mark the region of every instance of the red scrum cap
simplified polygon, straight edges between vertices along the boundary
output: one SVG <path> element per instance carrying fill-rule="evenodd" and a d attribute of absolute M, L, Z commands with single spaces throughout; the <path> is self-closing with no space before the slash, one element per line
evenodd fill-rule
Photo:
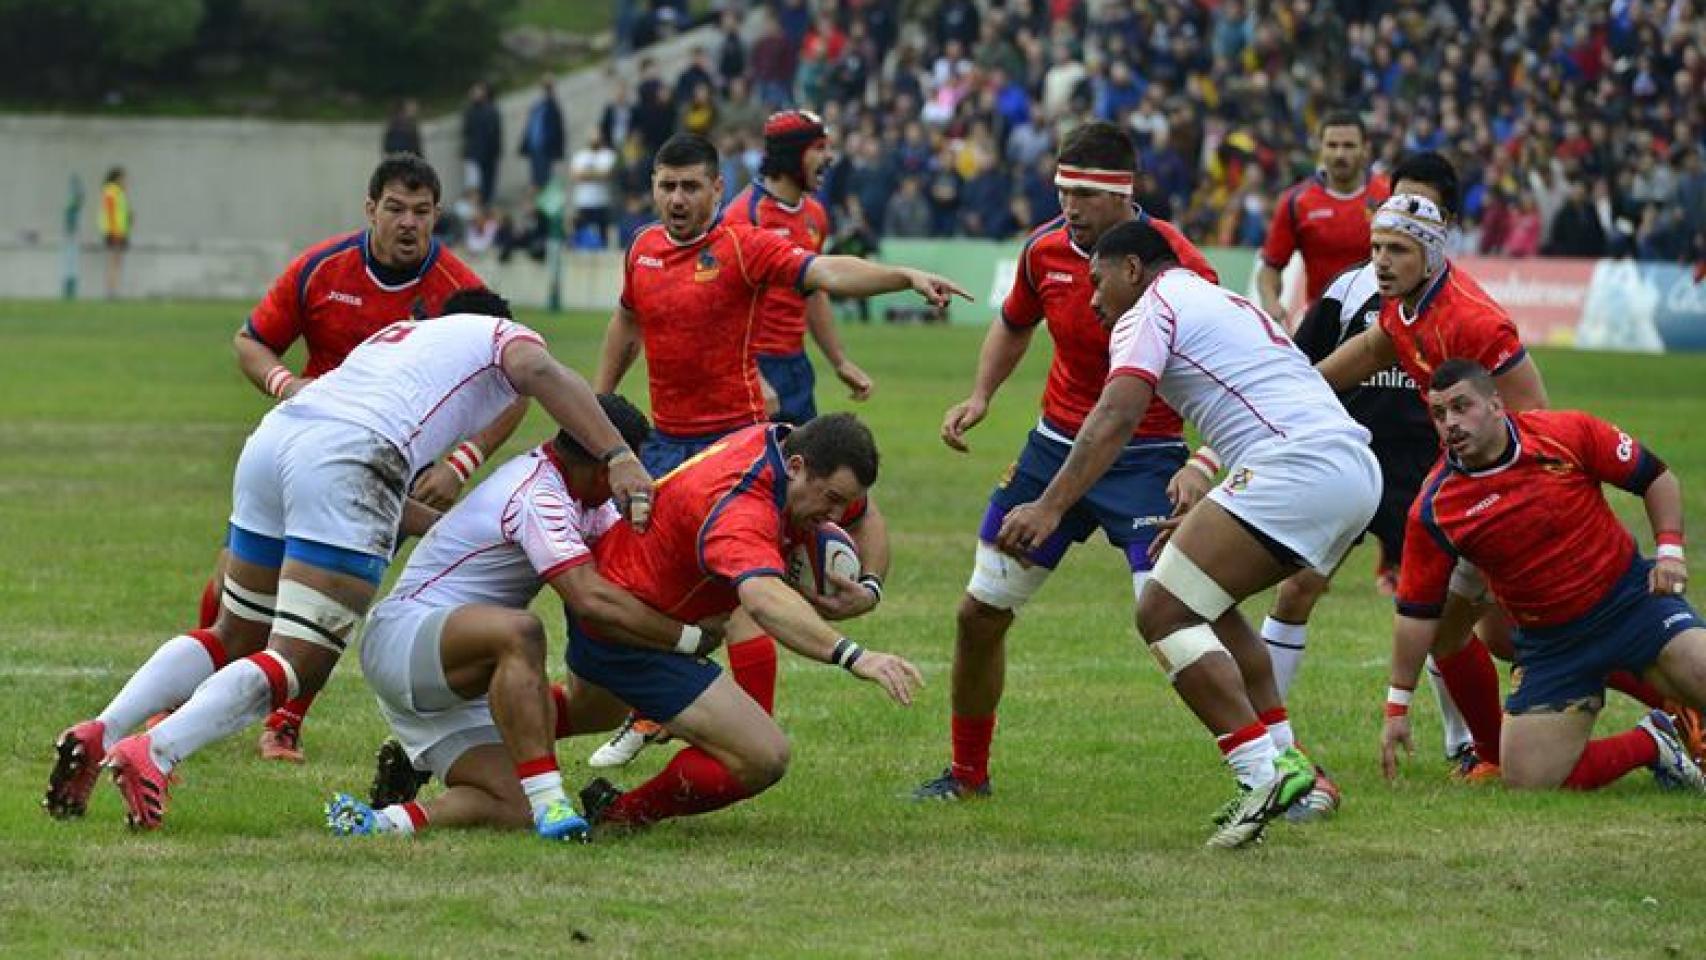
<path fill-rule="evenodd" d="M 792 176 L 804 184 L 803 158 L 806 151 L 827 141 L 828 131 L 821 118 L 813 112 L 802 110 L 789 110 L 775 113 L 769 117 L 763 128 L 764 150 L 761 172 L 766 175 Z"/>

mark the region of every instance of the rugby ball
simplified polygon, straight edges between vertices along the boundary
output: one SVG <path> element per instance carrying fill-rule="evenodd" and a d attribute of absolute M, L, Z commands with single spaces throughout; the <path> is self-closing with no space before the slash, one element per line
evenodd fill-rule
<path fill-rule="evenodd" d="M 805 535 L 798 538 L 787 554 L 787 566 L 784 577 L 787 582 L 803 594 L 809 596 L 826 596 L 832 591 L 829 573 L 833 573 L 849 580 L 857 580 L 862 568 L 852 536 L 835 523 L 824 523 Z"/>

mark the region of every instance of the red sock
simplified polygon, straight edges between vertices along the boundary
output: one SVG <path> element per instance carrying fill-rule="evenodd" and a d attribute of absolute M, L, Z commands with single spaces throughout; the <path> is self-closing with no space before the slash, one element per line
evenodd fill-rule
<path fill-rule="evenodd" d="M 1609 674 L 1606 679 L 1607 686 L 1635 699 L 1651 709 L 1665 709 L 1665 697 L 1658 689 L 1631 672 L 1619 670 Z"/>
<path fill-rule="evenodd" d="M 1567 789 L 1593 790 L 1613 782 L 1636 768 L 1656 763 L 1659 758 L 1658 746 L 1654 738 L 1641 728 L 1636 728 L 1617 735 L 1590 741 L 1562 786 Z"/>
<path fill-rule="evenodd" d="M 571 730 L 569 718 L 568 699 L 565 685 L 561 683 L 551 684 L 550 692 L 554 707 L 554 739 L 563 739 L 571 735 Z"/>
<path fill-rule="evenodd" d="M 1499 746 L 1502 721 L 1502 710 L 1499 699 L 1500 682 L 1498 672 L 1486 647 L 1477 636 L 1472 635 L 1464 649 L 1446 658 L 1436 658 L 1435 663 L 1446 686 L 1471 731 L 1477 756 L 1484 762 L 1495 764 L 1499 763 Z"/>
<path fill-rule="evenodd" d="M 956 779 L 967 786 L 976 787 L 986 782 L 989 778 L 988 769 L 989 757 L 996 721 L 995 714 L 982 717 L 966 717 L 955 715 L 951 719 L 952 759 L 951 772 Z"/>
<path fill-rule="evenodd" d="M 221 603 L 222 589 L 216 578 L 210 578 L 205 585 L 200 600 L 197 626 L 201 629 L 206 629 L 212 627 L 217 618 Z"/>
<path fill-rule="evenodd" d="M 209 629 L 199 629 L 190 631 L 188 635 L 194 638 L 204 647 L 216 671 L 226 666 L 229 661 L 229 656 L 219 637 Z"/>
<path fill-rule="evenodd" d="M 414 830 L 419 832 L 428 826 L 430 819 L 425 809 L 417 801 L 407 801 L 401 805 L 410 821 Z"/>
<path fill-rule="evenodd" d="M 626 793 L 609 808 L 605 817 L 613 822 L 641 825 L 672 817 L 700 814 L 716 810 L 752 795 L 751 791 L 735 777 L 722 763 L 698 748 L 689 747 L 680 751 L 654 778 Z"/>
<path fill-rule="evenodd" d="M 266 728 L 276 730 L 285 725 L 294 726 L 300 729 L 318 692 L 312 692 L 303 694 L 285 703 L 267 717 Z"/>
<path fill-rule="evenodd" d="M 778 667 L 778 658 L 775 639 L 767 635 L 760 635 L 728 646 L 728 659 L 731 673 L 736 683 L 768 713 L 773 715 Z"/>

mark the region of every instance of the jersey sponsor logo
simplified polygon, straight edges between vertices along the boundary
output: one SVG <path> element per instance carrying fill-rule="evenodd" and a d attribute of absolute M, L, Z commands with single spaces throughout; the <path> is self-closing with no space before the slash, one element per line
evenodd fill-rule
<path fill-rule="evenodd" d="M 1418 387 L 1415 381 L 1399 368 L 1393 367 L 1381 371 L 1362 381 L 1362 387 L 1386 389 L 1399 389 L 1407 391 L 1416 391 Z"/>
<path fill-rule="evenodd" d="M 1135 530 L 1158 526 L 1166 522 L 1170 518 L 1164 515 L 1147 516 L 1136 517 L 1132 519 L 1131 528 Z"/>
<path fill-rule="evenodd" d="M 641 255 L 636 258 L 636 265 L 641 267 L 656 268 L 663 268 L 664 262 L 659 258 L 646 255 Z"/>
<path fill-rule="evenodd" d="M 720 274 L 720 265 L 715 256 L 708 248 L 700 252 L 693 277 L 694 282 L 701 283 L 714 281 Z"/>
<path fill-rule="evenodd" d="M 346 304 L 352 306 L 359 307 L 363 305 L 363 299 L 358 295 L 345 293 L 337 291 L 332 291 L 327 294 L 327 300 Z"/>
<path fill-rule="evenodd" d="M 1060 271 L 1048 271 L 1045 275 L 1045 280 L 1066 283 L 1072 283 L 1074 279 L 1071 273 Z"/>
<path fill-rule="evenodd" d="M 1312 220 L 1332 218 L 1336 211 L 1332 208 L 1311 210 L 1306 219 Z"/>
<path fill-rule="evenodd" d="M 1488 496 L 1475 504 L 1465 511 L 1465 517 L 1472 517 L 1484 511 L 1492 506 L 1501 499 L 1502 494 L 1495 493 Z"/>
<path fill-rule="evenodd" d="M 785 239 L 791 238 L 791 231 L 786 225 L 769 228 L 772 232 Z"/>

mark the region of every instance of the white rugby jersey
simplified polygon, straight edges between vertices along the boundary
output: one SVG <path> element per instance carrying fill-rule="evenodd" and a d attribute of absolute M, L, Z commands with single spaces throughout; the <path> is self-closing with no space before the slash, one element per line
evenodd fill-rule
<path fill-rule="evenodd" d="M 518 609 L 525 608 L 546 582 L 566 569 L 592 560 L 589 546 L 619 521 L 619 513 L 611 500 L 595 506 L 582 505 L 569 491 L 547 444 L 504 463 L 440 519 L 417 546 L 385 603 L 416 602 L 439 608 L 479 603 Z"/>
<path fill-rule="evenodd" d="M 1164 400 L 1195 426 L 1228 466 L 1240 462 L 1256 444 L 1329 432 L 1351 434 L 1367 444 L 1370 435 L 1348 415 L 1332 390 L 1283 330 L 1254 305 L 1181 267 L 1165 270 L 1114 327 L 1110 344 L 1110 377 L 1138 376 L 1155 387 Z"/>
<path fill-rule="evenodd" d="M 434 461 L 454 444 L 491 423 L 518 395 L 499 365 L 504 349 L 519 340 L 544 344 L 542 337 L 523 325 L 501 318 L 467 314 L 396 323 L 379 331 L 355 349 L 338 368 L 317 379 L 276 409 L 286 416 L 344 421 L 368 428 L 394 444 L 409 461 L 410 476 Z"/>

